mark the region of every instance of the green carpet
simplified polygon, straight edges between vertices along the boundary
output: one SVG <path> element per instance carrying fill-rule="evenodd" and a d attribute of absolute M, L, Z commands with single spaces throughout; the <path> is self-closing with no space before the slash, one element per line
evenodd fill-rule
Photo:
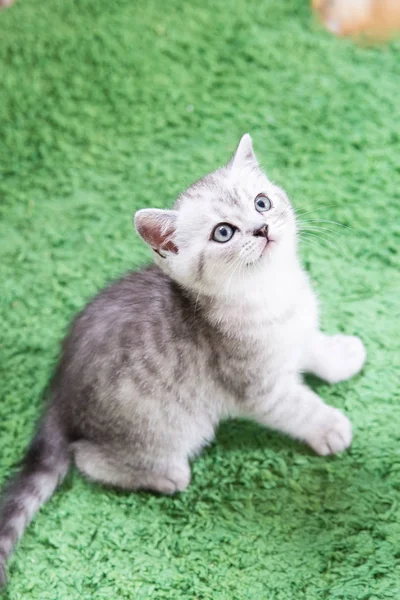
<path fill-rule="evenodd" d="M 33 522 L 9 565 L 10 584 L 6 596 L 11 600 L 161 599 L 178 600 L 379 600 L 400 598 L 400 397 L 399 392 L 400 284 L 399 41 L 384 47 L 361 49 L 321 31 L 311 18 L 307 0 L 202 0 L 94 1 L 19 0 L 11 9 L 0 13 L 0 278 L 0 475 L 3 482 L 28 441 L 40 409 L 42 391 L 49 378 L 67 322 L 95 291 L 124 271 L 144 264 L 151 257 L 133 231 L 131 216 L 138 207 L 167 207 L 187 184 L 226 161 L 242 133 L 251 131 L 258 155 L 272 178 L 286 187 L 298 210 L 312 211 L 308 216 L 342 222 L 352 229 L 331 227 L 330 237 L 305 244 L 301 253 L 321 298 L 324 330 L 361 334 L 369 352 L 364 372 L 352 381 L 331 388 L 313 380 L 312 385 L 330 403 L 344 409 L 354 423 L 355 437 L 351 450 L 338 458 L 318 458 L 301 445 L 251 424 L 232 422 L 221 427 L 215 443 L 193 465 L 193 482 L 188 491 L 172 499 L 144 494 L 124 494 L 99 488 L 74 473 Z"/>

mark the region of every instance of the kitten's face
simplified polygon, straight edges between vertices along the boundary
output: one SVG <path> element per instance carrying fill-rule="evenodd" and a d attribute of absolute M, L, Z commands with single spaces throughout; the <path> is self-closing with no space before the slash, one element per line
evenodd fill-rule
<path fill-rule="evenodd" d="M 274 268 L 285 268 L 285 260 L 289 260 L 295 252 L 296 240 L 296 228 L 293 210 L 285 193 L 271 182 L 261 170 L 253 153 L 250 136 L 244 135 L 234 156 L 227 166 L 212 173 L 190 187 L 178 200 L 173 211 L 139 211 L 135 219 L 138 231 L 147 242 L 160 253 L 155 260 L 168 274 L 186 287 L 209 294 L 225 294 L 235 290 L 243 283 L 248 283 L 250 278 L 262 275 Z M 155 214 L 158 234 L 149 225 Z"/>

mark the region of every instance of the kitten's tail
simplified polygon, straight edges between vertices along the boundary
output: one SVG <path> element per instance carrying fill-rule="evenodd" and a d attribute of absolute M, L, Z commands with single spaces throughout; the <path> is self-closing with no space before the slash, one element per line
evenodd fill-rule
<path fill-rule="evenodd" d="M 50 498 L 59 483 L 67 473 L 69 464 L 68 440 L 53 405 L 49 409 L 22 461 L 20 471 L 14 476 L 6 487 L 0 509 L 0 589 L 6 585 L 7 581 L 5 565 L 7 560 L 18 540 L 40 506 Z"/>

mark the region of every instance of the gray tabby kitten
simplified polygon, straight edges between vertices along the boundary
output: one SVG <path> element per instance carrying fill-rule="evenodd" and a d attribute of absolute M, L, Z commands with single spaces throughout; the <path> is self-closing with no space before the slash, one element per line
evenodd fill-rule
<path fill-rule="evenodd" d="M 156 266 L 127 275 L 97 295 L 75 319 L 65 340 L 62 355 L 51 386 L 50 403 L 18 473 L 6 489 L 0 520 L 0 579 L 5 583 L 5 561 L 35 512 L 50 497 L 73 461 L 87 478 L 128 490 L 144 488 L 167 494 L 185 490 L 190 480 L 190 462 L 212 438 L 220 420 L 232 417 L 247 417 L 308 443 L 320 456 L 343 451 L 351 444 L 351 423 L 340 411 L 325 404 L 302 380 L 302 372 L 310 372 L 331 383 L 348 379 L 362 369 L 366 354 L 362 343 L 356 336 L 327 336 L 319 331 L 317 300 L 296 253 L 296 222 L 293 210 L 284 191 L 272 183 L 262 171 L 253 152 L 251 137 L 245 134 L 229 164 L 202 178 L 179 197 L 173 210 L 142 209 L 135 214 L 136 231 L 153 250 Z"/>

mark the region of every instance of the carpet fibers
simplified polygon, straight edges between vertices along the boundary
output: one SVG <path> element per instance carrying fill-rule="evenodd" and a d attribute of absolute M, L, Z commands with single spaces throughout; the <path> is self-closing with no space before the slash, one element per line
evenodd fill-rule
<path fill-rule="evenodd" d="M 187 184 L 226 161 L 242 133 L 250 130 L 260 159 L 272 179 L 285 186 L 298 211 L 310 211 L 307 218 L 340 222 L 348 227 L 325 223 L 327 231 L 304 241 L 301 254 L 321 299 L 323 329 L 360 334 L 369 352 L 365 371 L 352 381 L 331 387 L 314 380 L 311 384 L 327 402 L 346 411 L 356 431 L 351 450 L 336 458 L 318 458 L 302 445 L 248 423 L 228 422 L 220 428 L 215 443 L 193 464 L 193 481 L 188 491 L 174 498 L 119 493 L 90 484 L 74 472 L 29 527 L 9 566 L 10 584 L 5 596 L 12 600 L 160 599 L 177 600 L 379 600 L 400 598 L 400 398 L 399 394 L 400 284 L 400 174 L 399 43 L 365 49 L 330 36 L 312 21 L 307 0 L 197 0 L 97 1 L 21 0 L 0 15 L 1 40 L 0 49 L 0 477 L 3 482 L 28 442 L 40 410 L 42 390 L 48 381 L 67 322 L 102 285 L 129 269 L 144 265 L 151 255 L 133 232 L 131 216 L 138 207 L 167 207 Z"/>

